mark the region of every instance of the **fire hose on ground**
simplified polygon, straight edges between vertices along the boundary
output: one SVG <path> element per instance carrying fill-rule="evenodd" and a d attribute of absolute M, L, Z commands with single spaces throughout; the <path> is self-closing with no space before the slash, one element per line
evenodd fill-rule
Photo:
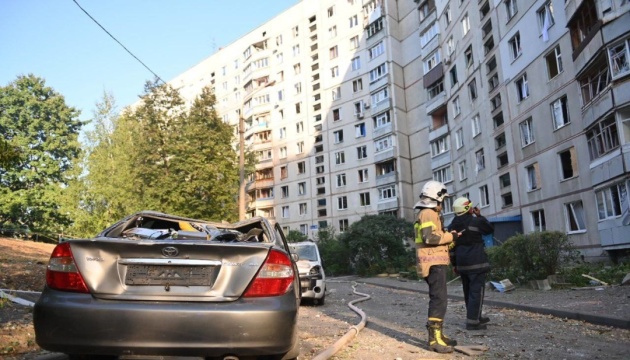
<path fill-rule="evenodd" d="M 367 316 L 363 311 L 353 304 L 370 299 L 372 296 L 356 291 L 357 282 L 353 282 L 352 286 L 354 294 L 360 295 L 365 297 L 348 302 L 348 306 L 361 317 L 361 321 L 356 325 L 350 327 L 349 331 L 338 340 L 331 346 L 316 355 L 312 360 L 325 360 L 330 358 L 355 337 L 365 326 L 367 322 Z"/>

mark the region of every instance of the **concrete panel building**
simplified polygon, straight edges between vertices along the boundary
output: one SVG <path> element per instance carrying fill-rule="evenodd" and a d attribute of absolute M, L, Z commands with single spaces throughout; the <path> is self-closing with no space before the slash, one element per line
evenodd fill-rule
<path fill-rule="evenodd" d="M 190 102 L 203 86 L 211 85 L 216 93 L 218 113 L 238 131 L 238 123 L 243 118 L 245 145 L 257 155 L 256 171 L 248 176 L 246 185 L 246 216 L 265 215 L 289 230 L 298 230 L 314 239 L 319 228 L 334 226 L 339 233 L 366 214 L 387 214 L 414 220 L 414 207 L 424 182 L 434 179 L 444 182 L 452 194 L 469 196 L 496 225 L 495 242 L 500 242 L 517 232 L 554 230 L 565 231 L 588 259 L 630 248 L 628 191 L 630 184 L 630 3 L 626 0 L 471 0 L 302 0 L 169 82 Z M 444 203 L 447 224 L 452 216 L 451 201 Z"/>

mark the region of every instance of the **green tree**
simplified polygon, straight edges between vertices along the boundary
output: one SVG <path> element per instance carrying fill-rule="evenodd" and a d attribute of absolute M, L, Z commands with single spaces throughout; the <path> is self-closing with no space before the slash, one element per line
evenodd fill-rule
<path fill-rule="evenodd" d="M 0 166 L 0 228 L 5 224 L 26 226 L 39 230 L 57 231 L 70 222 L 67 215 L 60 211 L 60 198 L 68 182 L 68 177 L 73 168 L 74 160 L 80 156 L 81 150 L 78 135 L 84 123 L 78 119 L 80 112 L 66 104 L 64 97 L 46 85 L 44 80 L 33 75 L 21 76 L 5 87 L 0 87 L 0 132 L 4 135 L 3 142 L 16 152 L 16 156 L 8 156 L 14 162 L 9 166 Z"/>
<path fill-rule="evenodd" d="M 321 255 L 324 268 L 327 274 L 332 276 L 347 275 L 352 273 L 350 250 L 347 248 L 346 243 L 339 241 L 334 227 L 324 227 L 319 229 L 317 236 L 318 240 L 317 244 Z"/>
<path fill-rule="evenodd" d="M 348 231 L 341 234 L 340 239 L 349 251 L 352 264 L 359 275 L 373 275 L 384 272 L 405 271 L 414 264 L 415 258 L 413 250 L 405 246 L 406 240 L 413 237 L 413 224 L 405 220 L 389 215 L 367 215 L 351 225 Z"/>
<path fill-rule="evenodd" d="M 307 236 L 296 230 L 289 230 L 288 234 L 286 234 L 287 241 L 291 243 L 305 241 L 307 240 Z"/>

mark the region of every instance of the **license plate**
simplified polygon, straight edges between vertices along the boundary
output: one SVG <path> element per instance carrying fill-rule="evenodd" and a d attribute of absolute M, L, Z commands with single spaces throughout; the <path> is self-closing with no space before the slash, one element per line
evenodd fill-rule
<path fill-rule="evenodd" d="M 174 286 L 178 285 L 183 286 L 211 286 L 215 267 L 209 266 L 172 266 L 150 265 L 129 265 L 127 272 L 125 285 L 169 285 Z"/>

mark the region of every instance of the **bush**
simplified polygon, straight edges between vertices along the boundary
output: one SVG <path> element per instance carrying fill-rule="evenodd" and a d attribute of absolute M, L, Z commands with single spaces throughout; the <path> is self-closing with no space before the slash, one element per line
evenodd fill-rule
<path fill-rule="evenodd" d="M 498 279 L 507 278 L 518 282 L 545 278 L 549 275 L 555 274 L 563 267 L 574 263 L 578 258 L 579 253 L 570 242 L 566 234 L 556 231 L 545 231 L 526 234 L 518 234 L 508 239 L 503 245 L 487 249 L 488 254 L 492 266 L 491 277 Z"/>
<path fill-rule="evenodd" d="M 630 264 L 617 264 L 613 265 L 605 263 L 581 263 L 571 267 L 567 267 L 561 270 L 560 275 L 562 275 L 566 282 L 579 286 L 587 286 L 591 285 L 591 279 L 582 276 L 583 273 L 605 282 L 611 285 L 620 284 L 626 274 L 630 273 Z"/>

